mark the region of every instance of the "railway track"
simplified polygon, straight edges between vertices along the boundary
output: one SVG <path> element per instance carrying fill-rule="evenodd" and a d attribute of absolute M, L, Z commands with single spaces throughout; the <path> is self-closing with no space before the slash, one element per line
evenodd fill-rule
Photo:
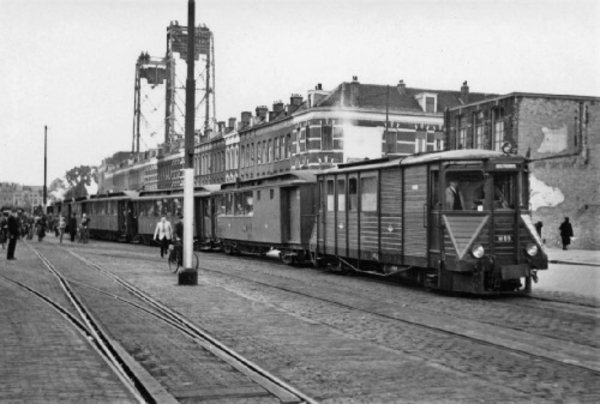
<path fill-rule="evenodd" d="M 158 403 L 177 402 L 171 395 L 154 398 L 150 392 L 157 390 L 156 386 L 146 387 L 143 381 L 136 377 L 135 371 L 141 368 L 131 370 L 133 358 L 123 359 L 119 354 L 127 354 L 122 348 L 115 348 L 116 342 L 108 337 L 99 322 L 94 319 L 72 290 L 71 285 L 79 286 L 102 294 L 124 303 L 136 310 L 142 311 L 150 315 L 173 328 L 200 347 L 218 358 L 249 378 L 267 391 L 281 403 L 318 403 L 315 399 L 302 392 L 230 349 L 218 340 L 196 326 L 182 316 L 165 306 L 134 286 L 79 254 L 69 250 L 64 250 L 87 266 L 116 282 L 134 296 L 138 301 L 124 297 L 62 275 L 54 266 L 40 251 L 29 245 L 32 250 L 64 287 L 66 292 L 70 294 L 90 321 L 90 327 L 101 341 L 106 345 L 106 351 L 110 352 L 112 361 L 120 364 L 129 380 L 132 380 L 144 402 L 154 402 Z M 216 397 L 223 398 L 223 395 L 212 390 L 207 398 Z M 145 375 L 145 382 L 148 382 L 149 375 Z M 197 394 L 194 398 L 201 398 Z"/>
<path fill-rule="evenodd" d="M 249 302 L 274 306 L 295 317 L 339 331 L 345 336 L 379 345 L 395 353 L 449 368 L 463 375 L 489 383 L 501 383 L 504 387 L 543 401 L 551 398 L 564 399 L 575 396 L 582 402 L 593 402 L 600 393 L 600 387 L 596 388 L 599 375 L 593 355 L 587 356 L 588 363 L 570 355 L 565 342 L 554 341 L 551 349 L 544 345 L 544 338 L 517 330 L 496 328 L 447 316 L 447 310 L 478 308 L 485 311 L 487 305 L 477 300 L 425 293 L 421 289 L 402 288 L 402 296 L 398 295 L 398 289 L 367 278 L 357 281 L 351 278 L 311 270 L 309 277 L 305 269 L 297 270 L 264 260 L 246 260 L 218 255 L 206 255 L 202 281 L 240 296 Z M 77 248 L 75 254 L 95 265 L 97 270 L 120 271 L 107 258 L 113 256 L 113 252 L 99 245 L 98 248 Z M 239 345 L 236 338 L 232 338 L 206 323 L 212 334 L 227 338 L 229 346 L 244 352 L 244 344 Z M 122 256 L 133 260 L 128 264 L 137 267 L 144 254 L 132 250 Z M 505 303 L 503 299 L 492 299 L 488 308 Z M 430 314 L 425 306 L 419 310 L 421 301 L 432 302 Z M 161 271 L 155 259 L 149 259 L 155 271 Z M 265 362 L 267 369 L 279 365 Z M 536 341 L 542 341 L 541 345 L 535 346 Z M 375 287 L 375 282 L 383 287 Z"/>
<path fill-rule="evenodd" d="M 562 366 L 574 367 L 600 375 L 600 364 L 597 360 L 600 356 L 600 350 L 590 347 L 589 356 L 561 344 L 557 344 L 553 338 L 545 338 L 537 334 L 531 334 L 523 329 L 500 327 L 494 322 L 487 322 L 477 325 L 478 322 L 471 321 L 459 318 L 453 318 L 450 325 L 443 311 L 436 313 L 404 306 L 402 312 L 387 313 L 382 310 L 374 310 L 345 303 L 340 299 L 332 299 L 302 286 L 298 287 L 290 286 L 292 283 L 285 280 L 278 282 L 271 278 L 267 282 L 252 277 L 248 274 L 240 276 L 239 271 L 229 271 L 210 268 L 201 265 L 200 270 L 215 273 L 272 289 L 278 290 L 340 307 L 349 310 L 426 329 L 445 335 L 459 338 L 479 344 L 491 345 L 501 350 L 528 356 L 533 360 L 543 360 Z"/>

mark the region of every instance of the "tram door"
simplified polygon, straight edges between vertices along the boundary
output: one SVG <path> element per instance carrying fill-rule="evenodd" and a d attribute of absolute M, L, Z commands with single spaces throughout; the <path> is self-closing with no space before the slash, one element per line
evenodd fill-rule
<path fill-rule="evenodd" d="M 126 221 L 127 215 L 127 205 L 126 201 L 122 200 L 118 201 L 117 212 L 118 229 L 119 235 L 126 235 L 127 231 L 127 225 Z"/>
<path fill-rule="evenodd" d="M 430 177 L 427 204 L 426 210 L 428 210 L 428 218 L 424 217 L 424 219 L 429 221 L 425 224 L 428 228 L 428 247 L 429 265 L 434 267 L 441 254 L 443 232 L 441 226 L 441 212 L 443 208 L 442 193 L 442 188 L 440 182 L 440 173 L 438 167 L 432 167 L 429 173 Z"/>

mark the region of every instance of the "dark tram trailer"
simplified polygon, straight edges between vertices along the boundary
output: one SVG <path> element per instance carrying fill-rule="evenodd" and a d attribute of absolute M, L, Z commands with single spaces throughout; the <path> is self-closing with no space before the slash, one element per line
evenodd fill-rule
<path fill-rule="evenodd" d="M 215 208 L 215 233 L 220 242 L 225 253 L 240 253 L 258 255 L 263 255 L 274 249 L 279 250 L 282 261 L 287 264 L 310 261 L 309 243 L 316 216 L 316 170 L 301 170 L 248 181 L 235 183 L 223 184 L 220 191 L 211 193 L 212 203 Z"/>
<path fill-rule="evenodd" d="M 536 280 L 536 270 L 547 269 L 547 257 L 530 218 L 528 175 L 526 159 L 497 152 L 480 150 L 459 150 L 426 154 L 388 161 L 372 161 L 361 164 L 348 164 L 318 174 L 319 200 L 319 218 L 311 247 L 320 261 L 354 270 L 387 276 L 393 274 L 412 279 L 432 289 L 479 294 L 506 292 L 530 292 L 532 279 Z M 450 185 L 456 181 L 456 190 L 449 189 Z M 453 199 L 459 198 L 460 202 L 454 203 Z"/>

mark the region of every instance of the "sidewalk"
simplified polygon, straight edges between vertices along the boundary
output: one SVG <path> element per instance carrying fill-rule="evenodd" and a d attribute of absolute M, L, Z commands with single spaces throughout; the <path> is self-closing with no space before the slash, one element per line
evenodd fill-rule
<path fill-rule="evenodd" d="M 596 266 L 600 267 L 600 250 L 563 250 L 559 248 L 545 248 L 546 253 L 548 254 L 549 262 L 554 263 L 570 264 L 592 266 Z"/>
<path fill-rule="evenodd" d="M 0 357 L 0 402 L 21 403 L 55 403 L 59 402 L 99 404 L 108 402 L 113 403 L 133 403 L 137 401 L 130 391 L 123 384 L 105 361 L 80 332 L 48 304 L 36 296 L 18 286 L 9 280 L 23 282 L 45 293 L 51 293 L 52 289 L 39 260 L 20 242 L 17 248 L 18 261 L 7 261 L 5 255 L 0 256 L 0 338 L 2 345 Z"/>

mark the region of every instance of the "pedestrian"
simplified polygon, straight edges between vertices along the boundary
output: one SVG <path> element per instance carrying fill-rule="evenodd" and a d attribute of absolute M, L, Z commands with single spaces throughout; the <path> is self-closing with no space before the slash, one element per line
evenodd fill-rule
<path fill-rule="evenodd" d="M 154 240 L 160 241 L 161 258 L 164 258 L 164 256 L 168 251 L 169 244 L 173 234 L 173 230 L 170 222 L 166 220 L 166 216 L 162 215 L 161 220 L 157 223 L 154 235 Z"/>
<path fill-rule="evenodd" d="M 560 234 L 562 240 L 563 250 L 568 250 L 567 246 L 570 245 L 571 239 L 574 236 L 572 226 L 570 222 L 568 217 L 565 217 L 565 221 L 561 224 L 559 228 Z"/>
<path fill-rule="evenodd" d="M 5 244 L 7 240 L 8 230 L 8 220 L 6 216 L 1 212 L 0 213 L 0 244 L 2 244 L 2 249 L 5 249 Z"/>
<path fill-rule="evenodd" d="M 17 240 L 19 236 L 19 220 L 17 216 L 17 209 L 13 208 L 10 215 L 8 219 L 8 234 L 9 240 L 7 252 L 7 260 L 16 260 L 15 255 L 14 257 L 16 246 Z"/>
<path fill-rule="evenodd" d="M 77 221 L 76 214 L 74 213 L 73 212 L 69 221 L 69 230 L 70 238 L 71 242 L 74 242 L 77 234 Z"/>
<path fill-rule="evenodd" d="M 59 222 L 58 226 L 59 232 L 60 242 L 62 245 L 63 238 L 66 228 L 66 221 L 63 215 L 61 214 L 59 217 Z"/>
<path fill-rule="evenodd" d="M 39 218 L 37 222 L 36 231 L 36 233 L 38 237 L 38 242 L 41 242 L 45 236 L 46 232 L 46 219 L 45 215 L 42 214 Z"/>

